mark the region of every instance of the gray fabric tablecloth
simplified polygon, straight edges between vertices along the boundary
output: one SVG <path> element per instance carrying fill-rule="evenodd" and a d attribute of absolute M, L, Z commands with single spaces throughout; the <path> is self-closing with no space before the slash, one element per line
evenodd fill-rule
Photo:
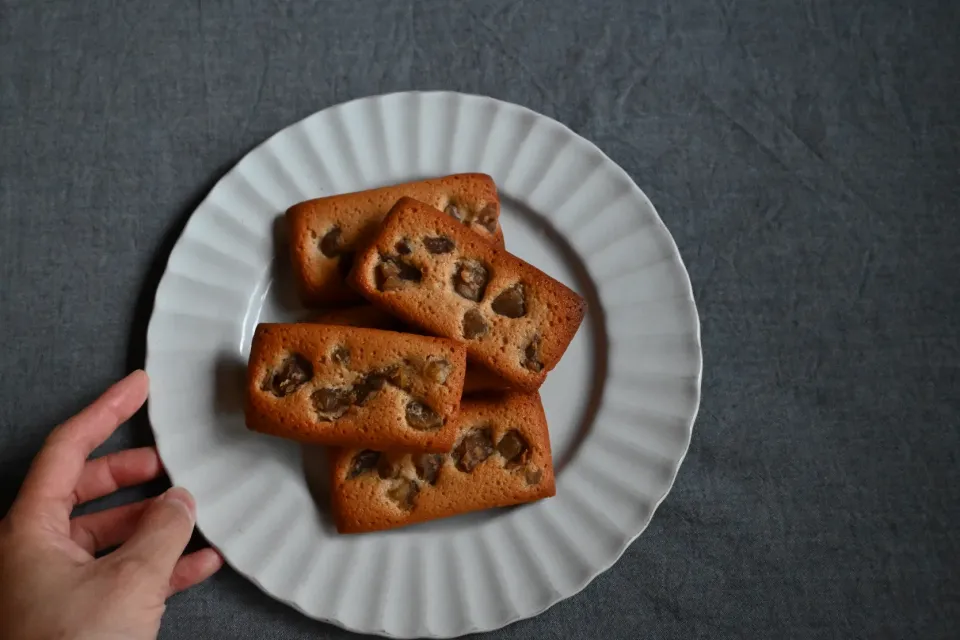
<path fill-rule="evenodd" d="M 453 89 L 514 101 L 558 119 L 599 145 L 645 189 L 676 239 L 692 278 L 703 324 L 705 366 L 701 414 L 675 487 L 646 532 L 615 566 L 578 595 L 537 617 L 492 634 L 501 638 L 948 637 L 960 626 L 958 469 L 960 206 L 960 14 L 957 2 L 704 0 L 477 0 L 372 0 L 196 3 L 9 0 L 0 3 L 0 503 L 4 512 L 47 431 L 141 361 L 152 296 L 169 251 L 191 210 L 219 177 L 249 149 L 277 130 L 324 107 L 356 97 L 405 89 Z M 170 602 L 161 638 L 342 638 L 351 634 L 302 617 L 228 570 Z M 103 446 L 104 452 L 152 441 L 141 415 Z M 163 487 L 159 484 L 113 498 L 123 501 Z"/>

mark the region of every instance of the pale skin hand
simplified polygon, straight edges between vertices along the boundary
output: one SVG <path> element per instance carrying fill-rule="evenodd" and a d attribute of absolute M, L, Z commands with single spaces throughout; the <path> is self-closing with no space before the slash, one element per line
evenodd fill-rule
<path fill-rule="evenodd" d="M 88 461 L 87 456 L 140 408 L 147 397 L 148 379 L 144 372 L 138 370 L 109 389 L 101 398 L 53 431 L 35 460 L 10 511 L 0 524 L 0 637 L 33 640 L 71 639 L 98 640 L 156 639 L 167 597 L 206 579 L 222 566 L 222 558 L 211 548 L 182 556 L 195 524 L 195 504 L 188 491 L 176 487 L 156 498 L 70 519 L 74 506 L 114 492 L 121 487 L 145 483 L 162 473 L 154 448 L 131 449 Z M 119 545 L 118 549 L 96 560 L 93 553 Z"/>

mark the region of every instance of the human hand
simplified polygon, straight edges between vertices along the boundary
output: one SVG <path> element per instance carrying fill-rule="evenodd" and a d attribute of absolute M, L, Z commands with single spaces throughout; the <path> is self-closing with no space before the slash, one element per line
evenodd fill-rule
<path fill-rule="evenodd" d="M 167 597 L 202 581 L 222 567 L 222 557 L 211 548 L 182 556 L 195 523 L 195 503 L 187 490 L 175 487 L 156 498 L 70 519 L 74 506 L 114 492 L 119 488 L 147 482 L 162 473 L 156 450 L 151 447 L 123 451 L 87 461 L 87 456 L 143 405 L 148 391 L 148 377 L 138 370 L 113 386 L 94 403 L 53 431 L 34 461 L 17 498 L 0 527 L 0 638 L 32 640 L 69 639 L 156 639 Z M 118 549 L 96 560 L 94 553 L 119 545 Z"/>

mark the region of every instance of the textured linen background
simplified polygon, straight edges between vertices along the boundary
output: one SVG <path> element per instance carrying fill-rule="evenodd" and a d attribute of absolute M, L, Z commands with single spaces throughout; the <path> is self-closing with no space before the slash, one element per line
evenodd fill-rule
<path fill-rule="evenodd" d="M 949 637 L 960 626 L 960 535 L 958 338 L 960 243 L 960 4 L 948 1 L 588 0 L 348 0 L 324 2 L 196 2 L 0 1 L 0 402 L 0 506 L 4 513 L 45 433 L 142 360 L 151 299 L 170 248 L 190 212 L 226 170 L 268 135 L 324 107 L 365 95 L 408 89 L 448 89 L 483 94 L 519 103 L 558 119 L 596 143 L 648 193 L 676 239 L 692 278 L 702 319 L 705 363 L 702 410 L 675 487 L 644 534 L 616 565 L 579 595 L 490 638 Z M 170 602 L 161 638 L 345 638 L 352 634 L 304 618 L 228 570 Z M 151 441 L 148 424 L 141 415 L 103 446 L 103 452 Z M 139 488 L 107 502 L 145 495 Z"/>

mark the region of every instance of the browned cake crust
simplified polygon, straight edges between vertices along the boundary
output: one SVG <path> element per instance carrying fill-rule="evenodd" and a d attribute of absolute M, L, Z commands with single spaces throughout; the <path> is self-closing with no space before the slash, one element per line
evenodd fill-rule
<path fill-rule="evenodd" d="M 361 298 L 344 283 L 354 252 L 374 236 L 384 216 L 400 197 L 412 197 L 443 210 L 484 239 L 502 246 L 503 238 L 499 222 L 500 205 L 495 184 L 490 176 L 483 174 L 457 174 L 449 176 L 310 200 L 290 207 L 286 213 L 289 229 L 293 270 L 303 302 L 308 306 L 354 302 Z"/>
<path fill-rule="evenodd" d="M 383 310 L 371 305 L 362 305 L 338 309 L 332 309 L 318 314 L 309 321 L 327 324 L 383 329 L 404 332 L 417 332 Z M 489 391 L 507 390 L 509 386 L 504 380 L 480 365 L 468 361 L 463 391 L 464 395 L 472 395 Z"/>
<path fill-rule="evenodd" d="M 259 324 L 254 335 L 248 366 L 246 402 L 246 424 L 252 430 L 304 442 L 338 446 L 360 446 L 412 451 L 449 451 L 457 434 L 453 418 L 459 410 L 466 360 L 463 346 L 451 340 L 371 329 L 304 323 L 300 324 Z"/>
<path fill-rule="evenodd" d="M 555 367 L 581 324 L 586 308 L 585 301 L 571 289 L 501 248 L 487 244 L 434 208 L 406 197 L 391 209 L 374 241 L 358 254 L 349 282 L 371 302 L 430 333 L 466 342 L 469 358 L 487 367 L 517 390 L 533 391 L 539 388 L 549 371 Z"/>
<path fill-rule="evenodd" d="M 449 454 L 397 454 L 359 448 L 331 450 L 332 488 L 332 510 L 339 533 L 355 533 L 388 529 L 483 509 L 520 504 L 555 495 L 556 490 L 547 424 L 538 394 L 508 393 L 464 401 L 456 421 L 457 441 Z"/>

